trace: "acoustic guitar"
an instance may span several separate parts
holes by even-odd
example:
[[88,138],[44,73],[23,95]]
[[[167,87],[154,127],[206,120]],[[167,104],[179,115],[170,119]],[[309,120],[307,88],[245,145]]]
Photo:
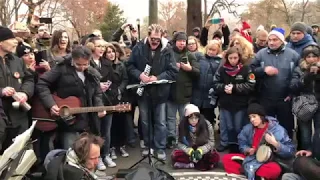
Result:
[[131,104],[127,103],[124,103],[113,106],[107,106],[85,107],[81,107],[81,100],[75,96],[71,96],[64,99],[52,94],[54,100],[60,109],[59,113],[59,117],[53,116],[51,115],[50,110],[46,109],[38,98],[33,99],[32,108],[32,117],[34,120],[38,120],[37,123],[36,128],[44,132],[53,130],[57,128],[57,124],[56,120],[58,119],[66,121],[70,125],[74,124],[76,119],[73,115],[85,113],[106,111],[107,113],[114,112],[126,112],[131,110]]

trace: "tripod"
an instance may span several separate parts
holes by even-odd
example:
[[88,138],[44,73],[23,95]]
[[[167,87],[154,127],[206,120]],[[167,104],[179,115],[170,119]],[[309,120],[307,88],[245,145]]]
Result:
[[[148,108],[152,108],[152,110],[150,111],[148,111],[148,136],[149,140],[148,151],[148,155],[144,157],[137,162],[128,169],[130,169],[134,168],[137,165],[146,159],[148,159],[148,163],[152,166],[153,166],[158,162],[162,162],[160,163],[165,164],[165,162],[152,154],[151,151],[151,144],[153,137],[151,134],[151,128],[153,128],[152,124],[152,120],[154,117],[154,106],[153,103],[151,107],[149,106]],[[161,81],[157,81],[144,84],[129,85],[128,84],[127,89],[138,88],[142,87],[146,88],[144,93],[149,93],[148,88],[153,85],[164,84],[173,83],[174,81],[163,80]],[[153,159],[157,160],[154,163]]]

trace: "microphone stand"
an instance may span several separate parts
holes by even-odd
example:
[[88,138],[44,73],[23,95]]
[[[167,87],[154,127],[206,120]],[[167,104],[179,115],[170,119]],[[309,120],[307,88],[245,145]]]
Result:
[[[151,111],[151,117],[149,114],[148,123],[148,134],[149,142],[148,151],[148,155],[144,157],[137,162],[128,169],[130,169],[134,168],[137,165],[146,159],[148,159],[148,163],[152,166],[156,165],[155,164],[155,163],[160,162],[163,164],[165,164],[166,163],[162,160],[158,158],[151,153],[151,144],[153,137],[151,134],[151,128],[153,127],[152,124],[151,124],[154,117],[154,114],[152,109]],[[127,89],[138,88],[142,87],[146,88],[144,92],[142,93],[148,93],[148,88],[154,85],[166,84],[170,84],[175,82],[176,81],[166,80],[158,80],[160,81],[155,81],[148,83],[137,84],[129,85],[125,88]],[[152,158],[156,160],[157,161],[153,162]]]

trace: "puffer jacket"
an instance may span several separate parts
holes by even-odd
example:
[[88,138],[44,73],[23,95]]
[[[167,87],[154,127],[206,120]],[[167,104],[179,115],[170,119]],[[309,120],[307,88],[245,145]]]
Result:
[[212,108],[214,107],[210,104],[209,91],[213,86],[213,82],[214,76],[216,72],[220,65],[222,58],[218,56],[212,57],[210,57],[206,55],[201,58],[199,62],[200,66],[200,76],[199,80],[195,81],[194,81],[193,85],[192,96],[192,100],[191,102],[200,108]]
[[[266,132],[266,133],[273,134],[275,138],[280,144],[280,145],[279,149],[275,152],[274,152],[277,156],[278,157],[284,159],[289,159],[294,157],[295,153],[295,146],[285,130],[279,123],[275,118],[268,116],[266,118],[269,122],[268,128]],[[238,138],[239,148],[242,153],[245,153],[246,149],[251,148],[253,143],[254,130],[254,126],[250,123],[243,127],[242,131],[239,133]],[[242,164],[243,167],[248,178],[249,179],[251,179],[255,177],[255,173],[257,169],[259,169],[262,164],[263,166],[263,163],[257,161],[255,153],[254,155],[250,155],[245,158]],[[253,167],[254,172],[250,171],[250,167]]]

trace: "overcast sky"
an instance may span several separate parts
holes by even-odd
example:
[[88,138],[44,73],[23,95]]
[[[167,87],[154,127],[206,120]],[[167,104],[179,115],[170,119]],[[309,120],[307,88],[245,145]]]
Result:
[[[144,19],[142,18],[148,16],[149,8],[148,10],[149,0],[109,0],[112,2],[118,4],[123,11],[124,9],[124,14],[126,18],[127,18],[129,23],[133,23],[134,24],[137,18]],[[240,2],[241,4],[245,4],[249,2],[256,2],[260,0],[236,0],[236,2]],[[216,0],[207,0],[208,4],[208,7],[210,7],[210,5]],[[245,5],[244,7],[238,8],[238,12],[240,13],[241,12],[245,9]],[[168,0],[158,0],[158,2],[168,2]],[[186,3],[186,0],[169,0],[172,1],[185,1]]]

